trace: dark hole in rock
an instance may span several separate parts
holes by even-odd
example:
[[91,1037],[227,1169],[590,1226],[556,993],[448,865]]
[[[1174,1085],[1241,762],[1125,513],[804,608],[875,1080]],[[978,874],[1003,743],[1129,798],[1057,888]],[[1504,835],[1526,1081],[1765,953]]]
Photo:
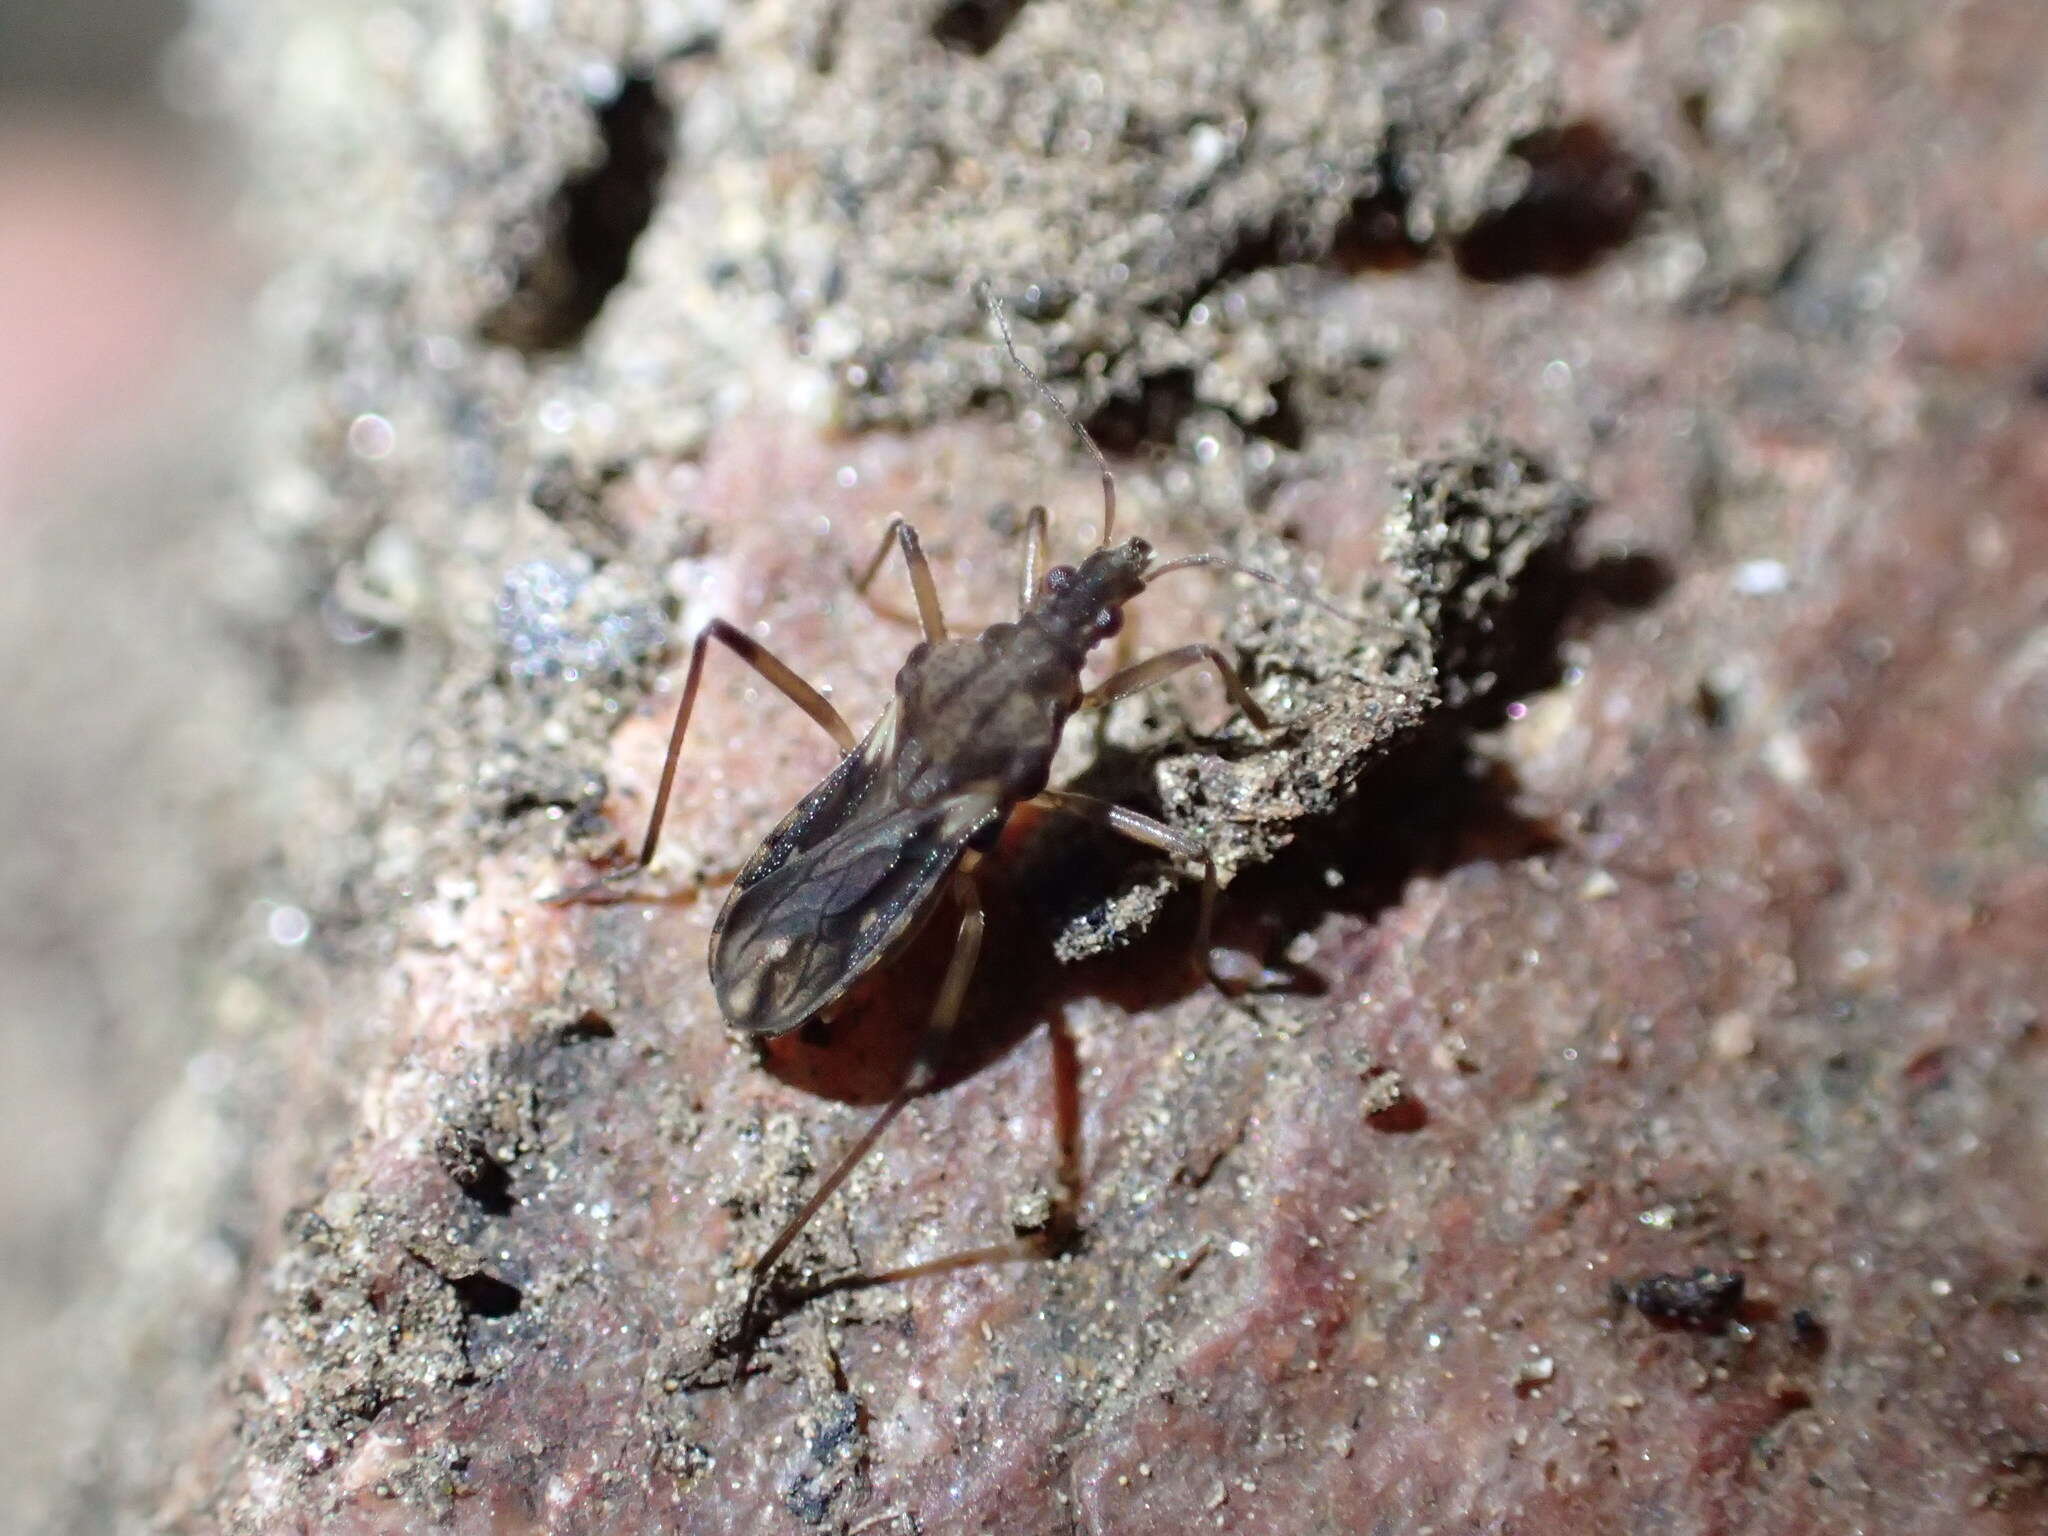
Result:
[[479,324],[483,338],[530,354],[562,350],[577,344],[627,272],[634,246],[650,220],[670,161],[673,113],[650,77],[633,74],[596,114],[604,149],[596,164],[565,179],[546,210],[540,248],[520,272],[512,295]]
[[1399,1099],[1390,1105],[1367,1115],[1367,1123],[1376,1131],[1387,1134],[1405,1135],[1417,1133],[1427,1128],[1430,1118],[1427,1108],[1412,1092],[1404,1091]]
[[1980,1497],[1984,1507],[2000,1509],[2022,1506],[2033,1507],[2048,1493],[2048,1445],[2029,1443],[2004,1451],[1993,1460],[1990,1484]]
[[1205,290],[1247,275],[1302,259],[1299,242],[1285,225],[1276,219],[1240,228],[1217,262]]
[[1716,674],[1710,673],[1697,682],[1693,702],[1696,715],[1709,730],[1721,733],[1732,728],[1738,719],[1741,700],[1739,686],[1732,686]]
[[565,455],[555,455],[542,461],[533,475],[527,494],[530,504],[553,521],[562,522],[585,510],[595,498],[590,487],[582,479],[574,462]]
[[439,1150],[443,1167],[466,1196],[488,1215],[501,1216],[509,1214],[515,1204],[510,1170],[476,1136],[456,1134],[446,1138]]
[[450,1279],[448,1283],[455,1293],[464,1311],[472,1315],[487,1318],[503,1318],[516,1313],[523,1303],[523,1294],[518,1287],[492,1276],[480,1272]]
[[1107,401],[1088,418],[1086,426],[1106,455],[1131,455],[1143,447],[1175,444],[1178,427],[1195,405],[1195,376],[1192,369],[1172,368],[1146,378],[1134,395],[1120,396]]
[[1076,296],[1075,291],[1063,282],[1048,280],[1028,284],[1014,299],[1012,307],[1016,313],[1036,323],[1045,324],[1061,318],[1071,307]]
[[1512,150],[1529,168],[1528,182],[1513,204],[1482,217],[1456,244],[1454,255],[1461,274],[1480,282],[1506,282],[1534,276],[1568,276],[1582,273],[1631,238],[1654,190],[1648,172],[1599,125],[1581,121],[1531,134]]
[[1333,264],[1347,273],[1403,270],[1419,264],[1429,252],[1427,246],[1411,237],[1407,221],[1409,201],[1407,187],[1393,155],[1383,156],[1375,171],[1375,184],[1357,196],[1332,235],[1330,258]]
[[1790,1323],[1795,1344],[1806,1353],[1817,1355],[1824,1352],[1829,1342],[1829,1335],[1826,1326],[1808,1308],[1798,1308],[1791,1313]]
[[1695,89],[1682,93],[1679,99],[1680,116],[1691,130],[1702,139],[1706,139],[1713,104],[1711,96],[1705,90]]
[[530,789],[522,789],[509,796],[502,804],[499,816],[506,821],[515,821],[527,815],[555,810],[568,814],[583,810],[583,801],[540,792]]
[[2036,1271],[2029,1270],[2019,1280],[1994,1299],[1994,1305],[2001,1309],[2029,1317],[2048,1315],[2048,1278]]
[[1028,0],[949,0],[934,17],[930,25],[930,35],[948,49],[985,56],[999,42],[1026,4]]
[[1263,417],[1244,424],[1249,432],[1289,450],[1301,450],[1306,438],[1307,424],[1294,398],[1294,388],[1291,380],[1281,379],[1270,388],[1275,407]]
[[1598,554],[1581,574],[1587,594],[1618,610],[1633,612],[1650,609],[1666,596],[1676,579],[1671,563],[1654,553],[1616,550]]
[[593,1009],[587,1009],[577,1018],[561,1028],[558,1038],[564,1044],[574,1044],[615,1038],[617,1031],[608,1019]]

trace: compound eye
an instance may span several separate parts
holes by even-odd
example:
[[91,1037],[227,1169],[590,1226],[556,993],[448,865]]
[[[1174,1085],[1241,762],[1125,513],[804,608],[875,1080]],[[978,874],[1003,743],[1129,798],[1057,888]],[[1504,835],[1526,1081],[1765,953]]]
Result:
[[1057,594],[1065,591],[1072,586],[1077,574],[1076,568],[1070,565],[1059,564],[1053,566],[1046,571],[1043,578],[1043,588],[1047,593]]
[[1123,615],[1118,609],[1106,607],[1096,613],[1093,623],[1094,632],[1098,638],[1107,639],[1119,633],[1123,625]]

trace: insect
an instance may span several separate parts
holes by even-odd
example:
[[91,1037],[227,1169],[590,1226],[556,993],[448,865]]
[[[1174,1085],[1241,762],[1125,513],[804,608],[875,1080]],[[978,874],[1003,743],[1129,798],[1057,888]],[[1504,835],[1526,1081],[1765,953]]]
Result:
[[741,1327],[749,1328],[763,1288],[789,1246],[911,1101],[931,1087],[975,970],[985,925],[974,872],[1018,806],[1031,805],[1071,814],[1204,870],[1194,953],[1205,959],[1218,885],[1214,861],[1199,841],[1162,822],[1108,801],[1047,787],[1063,726],[1078,712],[1103,707],[1195,666],[1212,666],[1236,707],[1261,731],[1271,723],[1236,672],[1212,644],[1190,643],[1131,665],[1084,691],[1080,675],[1091,650],[1120,631],[1124,607],[1166,574],[1197,567],[1220,567],[1278,584],[1278,578],[1208,553],[1159,562],[1141,537],[1115,542],[1115,479],[1097,445],[1017,353],[999,302],[987,300],[1011,359],[1088,448],[1101,472],[1103,515],[1100,544],[1080,564],[1044,566],[1048,513],[1039,505],[1027,515],[1017,617],[964,639],[949,635],[932,572],[915,528],[897,516],[854,585],[864,595],[895,548],[907,569],[922,635],[897,672],[892,699],[864,737],[858,738],[832,704],[766,648],[729,623],[713,619],[695,639],[645,838],[633,862],[588,884],[544,898],[558,904],[586,899],[645,870],[653,860],[710,644],[728,647],[833,737],[844,755],[836,768],[777,825],[740,871],[713,928],[707,961],[718,1005],[732,1029],[758,1040],[783,1035],[833,1007],[867,974],[900,950],[950,901],[958,912],[954,946],[911,1066],[897,1092],[753,1264]]

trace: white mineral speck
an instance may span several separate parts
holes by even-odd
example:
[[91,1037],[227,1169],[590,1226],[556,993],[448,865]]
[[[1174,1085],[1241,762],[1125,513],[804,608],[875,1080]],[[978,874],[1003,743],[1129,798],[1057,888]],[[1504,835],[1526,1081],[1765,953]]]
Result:
[[347,430],[347,444],[351,454],[368,461],[377,461],[388,457],[395,446],[395,431],[391,423],[383,416],[372,413],[365,413],[354,418]]
[[1737,592],[1746,596],[1768,596],[1784,591],[1789,584],[1789,572],[1784,562],[1774,559],[1754,559],[1738,565],[1733,572],[1732,583]]

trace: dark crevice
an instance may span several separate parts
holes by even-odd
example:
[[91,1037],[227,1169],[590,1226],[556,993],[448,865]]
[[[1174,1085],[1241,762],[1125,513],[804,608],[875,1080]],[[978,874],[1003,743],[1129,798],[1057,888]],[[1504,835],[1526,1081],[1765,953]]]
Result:
[[946,0],[930,23],[930,35],[946,48],[979,56],[986,55],[997,45],[1025,6],[1028,0]]
[[472,1274],[448,1278],[446,1282],[454,1292],[464,1311],[473,1316],[496,1319],[510,1316],[519,1311],[523,1303],[523,1293],[518,1287],[488,1274],[477,1272]]
[[[1142,379],[1136,390],[1112,397],[1087,418],[1085,425],[1105,453],[1127,457],[1149,448],[1174,448],[1181,428],[1197,407],[1196,376],[1191,368],[1169,368]],[[1291,450],[1300,450],[1307,436],[1307,423],[1295,400],[1292,381],[1283,378],[1271,385],[1274,407],[1257,419],[1243,420],[1232,414],[1244,431]]]
[[1284,220],[1276,218],[1263,223],[1239,229],[1215,265],[1201,291],[1208,294],[1218,287],[1256,272],[1301,261],[1307,256],[1298,237]]
[[437,1150],[443,1168],[467,1197],[488,1215],[503,1216],[510,1213],[515,1204],[510,1169],[491,1153],[478,1136],[451,1133],[444,1136]]
[[531,814],[553,810],[568,814],[576,812],[585,806],[583,798],[566,798],[548,795],[531,790],[521,790],[511,795],[503,802],[500,812],[501,820],[514,821]]
[[546,208],[538,251],[521,267],[512,296],[482,320],[479,333],[487,340],[532,354],[563,350],[577,344],[628,271],[634,246],[651,219],[670,159],[674,115],[651,77],[632,74],[596,115],[603,148],[597,163],[565,180]]
[[1176,442],[1179,426],[1196,407],[1195,374],[1191,368],[1171,368],[1144,378],[1136,391],[1111,398],[1091,414],[1084,425],[1105,453],[1125,457],[1147,446],[1171,446]]
[[1429,253],[1428,245],[1412,237],[1408,223],[1410,195],[1395,152],[1391,147],[1378,161],[1372,185],[1356,197],[1332,235],[1329,259],[1339,269],[1349,274],[1402,270],[1419,264]]
[[1461,274],[1478,282],[1507,282],[1535,276],[1570,276],[1583,273],[1631,238],[1652,197],[1653,185],[1647,170],[1598,123],[1582,120],[1529,135],[1514,146],[1512,153],[1529,167],[1527,183],[1513,203],[1480,219],[1455,245],[1452,253]]
[[574,1044],[616,1038],[616,1030],[610,1021],[593,1009],[586,1009],[577,1019],[562,1027],[557,1038],[564,1044]]
[[1243,424],[1247,431],[1288,450],[1300,450],[1306,441],[1307,423],[1296,401],[1293,380],[1284,378],[1271,385],[1270,392],[1274,400],[1274,408],[1264,416]]
[[1624,550],[1601,552],[1579,572],[1585,595],[1621,612],[1641,612],[1652,608],[1666,596],[1677,578],[1670,562],[1657,554],[1642,551]]

